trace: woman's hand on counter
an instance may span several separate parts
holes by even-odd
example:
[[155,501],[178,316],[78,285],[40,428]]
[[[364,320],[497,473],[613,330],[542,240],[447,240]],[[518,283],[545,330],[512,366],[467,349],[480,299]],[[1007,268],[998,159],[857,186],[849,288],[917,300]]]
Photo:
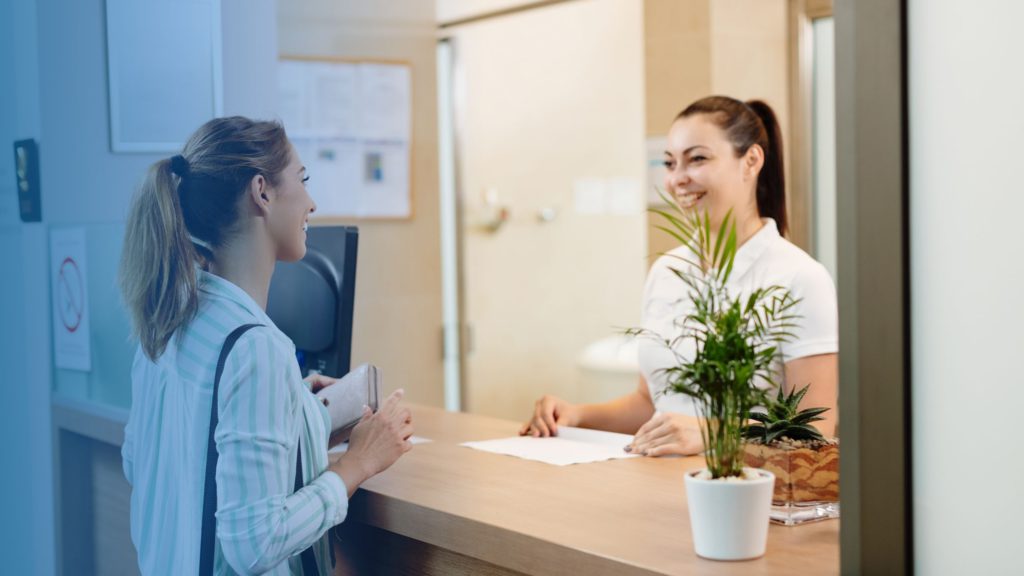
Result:
[[703,451],[704,447],[697,417],[679,414],[665,413],[656,413],[653,417],[641,426],[634,437],[634,441],[627,447],[627,451],[646,456],[681,455],[694,455]]
[[581,407],[570,403],[560,398],[550,395],[546,395],[536,401],[534,412],[529,422],[525,423],[519,431],[519,435],[531,435],[535,437],[557,436],[558,426],[578,426],[581,419]]

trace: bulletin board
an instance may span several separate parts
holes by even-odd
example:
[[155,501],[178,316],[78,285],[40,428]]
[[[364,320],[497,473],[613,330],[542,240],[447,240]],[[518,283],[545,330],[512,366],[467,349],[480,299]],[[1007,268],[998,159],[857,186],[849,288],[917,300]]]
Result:
[[278,69],[278,113],[310,177],[307,187],[318,207],[311,219],[314,223],[330,223],[353,219],[400,220],[413,218],[413,204],[411,179],[412,115],[412,67],[406,62],[286,56],[281,58]]

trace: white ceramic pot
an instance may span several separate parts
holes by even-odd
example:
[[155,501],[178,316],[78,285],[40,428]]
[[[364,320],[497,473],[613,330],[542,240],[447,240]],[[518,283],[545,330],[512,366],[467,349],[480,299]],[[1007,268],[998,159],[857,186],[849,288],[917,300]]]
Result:
[[744,560],[760,557],[765,553],[775,475],[761,469],[746,469],[755,471],[757,478],[740,480],[708,480],[695,477],[703,470],[687,472],[685,481],[694,546],[697,554],[702,557],[715,560]]

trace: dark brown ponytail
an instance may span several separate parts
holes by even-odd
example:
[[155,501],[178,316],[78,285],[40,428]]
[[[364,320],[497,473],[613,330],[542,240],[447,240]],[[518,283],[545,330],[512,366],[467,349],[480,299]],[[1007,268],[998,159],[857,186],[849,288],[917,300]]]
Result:
[[720,96],[709,96],[694,102],[678,115],[677,119],[706,113],[726,134],[738,157],[744,155],[752,145],[758,144],[764,152],[764,164],[758,177],[756,197],[759,216],[775,219],[780,234],[786,235],[788,231],[788,221],[785,192],[783,145],[780,128],[775,113],[768,104],[760,100],[752,100],[745,103],[730,97]]
[[231,239],[240,227],[239,201],[255,176],[262,175],[273,184],[289,163],[291,148],[283,127],[279,123],[254,121],[240,116],[211,120],[198,129],[185,146],[182,154],[156,162],[150,168],[145,180],[133,198],[128,217],[119,274],[122,293],[132,318],[133,329],[146,355],[154,361],[162,355],[175,331],[194,317],[199,307],[197,268],[213,260],[215,251]]

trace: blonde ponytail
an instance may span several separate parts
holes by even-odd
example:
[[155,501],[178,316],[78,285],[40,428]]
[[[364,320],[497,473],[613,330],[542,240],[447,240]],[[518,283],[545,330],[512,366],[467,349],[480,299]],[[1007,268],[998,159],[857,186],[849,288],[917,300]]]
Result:
[[197,254],[186,228],[177,191],[177,177],[171,171],[170,160],[161,160],[150,167],[147,177],[133,199],[129,213],[119,274],[122,293],[131,314],[134,335],[138,338],[145,354],[154,361],[161,356],[174,332],[193,318],[198,308],[198,294],[196,270]]

